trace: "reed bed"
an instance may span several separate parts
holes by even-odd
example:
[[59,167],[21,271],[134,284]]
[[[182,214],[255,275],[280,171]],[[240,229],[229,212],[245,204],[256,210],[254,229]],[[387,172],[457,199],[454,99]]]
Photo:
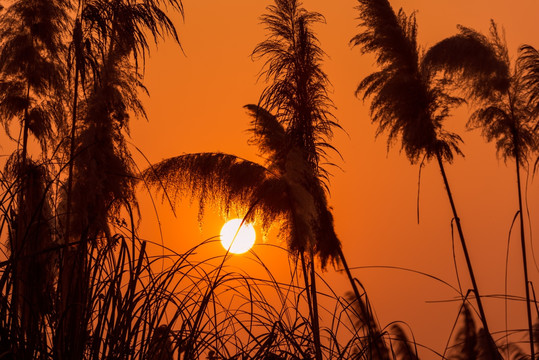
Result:
[[[305,9],[299,0],[276,0],[260,18],[267,34],[250,55],[263,62],[260,77],[266,84],[257,103],[244,106],[250,116],[250,143],[258,147],[261,163],[252,162],[233,154],[207,152],[175,156],[140,171],[130,153],[128,140],[131,117],[146,118],[140,95],[148,91],[143,84],[145,61],[151,45],[167,38],[181,42],[169,14],[184,15],[181,0],[14,0],[0,6],[0,121],[13,145],[0,174],[0,359],[30,360],[129,359],[167,360],[176,359],[308,359],[415,360],[422,354],[441,359],[534,359],[539,327],[533,324],[531,286],[528,275],[520,168],[538,154],[539,54],[532,46],[522,46],[512,75],[507,49],[493,21],[489,37],[465,27],[425,51],[417,42],[416,12],[395,11],[388,0],[358,0],[359,32],[350,42],[364,53],[374,53],[379,69],[362,80],[355,93],[371,100],[371,119],[388,138],[388,146],[399,142],[411,163],[436,162],[441,173],[473,289],[469,298],[459,292],[458,320],[443,352],[436,352],[416,339],[406,323],[379,324],[365,289],[348,267],[344,248],[335,230],[333,213],[329,201],[331,153],[340,155],[330,139],[341,126],[335,116],[329,79],[322,68],[326,56],[313,29],[326,21],[322,14]],[[485,105],[471,116],[470,127],[481,127],[488,141],[495,140],[505,159],[515,160],[528,328],[491,333],[480,293],[445,169],[461,153],[461,135],[444,130],[443,121],[453,109],[465,103],[466,94]],[[265,263],[253,249],[246,258],[250,270],[234,266],[229,253],[221,252],[201,259],[200,252],[220,239],[213,237],[181,253],[138,235],[138,187],[141,183],[160,192],[172,207],[187,196],[198,201],[200,217],[207,206],[217,206],[226,217],[237,211],[245,221],[258,221],[265,233],[274,225],[287,247],[279,249],[288,261],[288,276],[275,275],[274,263]],[[350,293],[338,293],[324,278],[324,269],[342,266],[350,283]],[[528,332],[523,343],[513,341],[515,334]],[[463,84],[467,89],[455,95],[452,88]],[[19,139],[9,134],[17,127]]]
[[[84,358],[91,359],[123,358],[128,359],[208,358],[217,359],[237,359],[282,358],[303,359],[310,358],[313,352],[312,325],[309,319],[304,286],[296,269],[291,269],[291,278],[284,282],[276,279],[270,271],[272,267],[251,256],[252,261],[268,275],[260,278],[251,277],[243,270],[228,266],[225,254],[202,260],[195,260],[198,249],[218,240],[211,239],[183,254],[174,253],[164,248],[161,255],[149,255],[146,241],[116,233],[112,242],[101,245],[88,245],[86,299],[82,313],[83,336],[76,341],[82,342]],[[53,305],[40,321],[38,342],[29,344],[27,332],[11,305],[13,297],[13,279],[11,260],[2,261],[0,323],[2,356],[27,357],[46,359],[57,358],[64,316],[59,310],[59,286],[57,281],[50,296]],[[348,299],[335,293],[327,283],[319,295],[322,299],[321,318],[330,320],[323,323],[322,332],[324,357],[348,359],[360,356],[360,349],[367,347],[363,326],[357,326],[360,316]],[[48,253],[60,252],[62,247],[47,249]]]

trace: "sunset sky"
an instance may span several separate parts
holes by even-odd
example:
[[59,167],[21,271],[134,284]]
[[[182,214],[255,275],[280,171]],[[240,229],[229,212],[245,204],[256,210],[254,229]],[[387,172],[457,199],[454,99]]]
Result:
[[[374,70],[372,57],[361,55],[360,48],[350,48],[349,41],[358,31],[356,0],[306,0],[302,3],[307,10],[321,12],[328,23],[318,25],[315,30],[327,55],[324,68],[332,84],[331,97],[337,109],[333,113],[345,131],[337,131],[331,142],[343,157],[331,153],[331,159],[338,167],[331,168],[330,192],[336,229],[351,267],[405,267],[438,277],[458,288],[453,258],[450,208],[437,165],[429,162],[422,170],[421,179],[419,225],[417,221],[417,203],[419,164],[411,165],[396,144],[388,153],[385,133],[375,138],[376,127],[371,123],[368,112],[369,103],[355,97],[354,92],[359,81]],[[145,81],[151,96],[144,99],[149,121],[137,120],[132,125],[132,141],[151,162],[185,153],[202,152],[225,152],[255,161],[260,161],[255,148],[247,144],[249,119],[243,108],[244,104],[256,103],[265,84],[258,76],[263,64],[250,58],[251,51],[267,35],[258,18],[272,1],[253,0],[205,1],[184,0],[185,19],[175,16],[183,49],[169,40],[153,50],[146,66]],[[504,336],[495,332],[504,330],[504,301],[494,295],[504,295],[508,236],[512,220],[517,210],[514,163],[496,159],[494,144],[486,144],[478,131],[466,132],[465,123],[469,114],[468,108],[463,107],[447,120],[446,126],[463,136],[465,158],[458,158],[446,168],[460,215],[481,292],[494,297],[484,299],[488,320],[495,339]],[[418,342],[442,352],[460,307],[458,301],[446,302],[459,296],[452,289],[430,278],[394,269],[367,268],[354,270],[354,274],[365,286],[382,327],[393,321],[403,321],[410,325]],[[491,18],[505,28],[510,54],[515,57],[518,46],[525,43],[538,47],[537,17],[539,13],[539,2],[532,0],[505,1],[501,0],[396,0],[391,2],[396,10],[402,6],[407,13],[417,11],[419,42],[426,48],[457,32],[456,25],[460,24],[487,33]],[[165,245],[181,253],[206,239],[218,235],[224,220],[209,209],[201,230],[198,225],[196,202],[191,206],[186,200],[179,208],[176,219],[166,205],[159,205],[158,210]],[[514,229],[508,256],[508,294],[524,296],[518,232]],[[158,223],[147,195],[141,195],[143,221],[141,229],[141,237],[160,241]],[[539,234],[539,186],[530,175],[527,196],[532,234]],[[508,325],[510,329],[525,327],[525,302],[511,302],[509,306]],[[461,249],[455,234],[455,251],[461,284],[464,292],[470,287]],[[330,270],[323,275],[340,295],[349,290],[345,276]],[[539,281],[539,269],[530,250],[529,267],[532,281]],[[133,147],[134,158],[142,169],[148,166]],[[235,265],[242,266],[242,257],[236,254]],[[254,250],[264,256],[265,248],[257,246]],[[268,242],[276,242],[275,236],[270,236]],[[267,258],[269,266],[276,260]],[[211,251],[222,251],[217,245]]]

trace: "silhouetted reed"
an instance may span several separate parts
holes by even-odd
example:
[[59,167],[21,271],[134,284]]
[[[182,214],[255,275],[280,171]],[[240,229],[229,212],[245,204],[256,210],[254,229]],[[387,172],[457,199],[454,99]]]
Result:
[[468,304],[464,302],[461,307],[458,319],[460,323],[456,330],[452,340],[452,343],[447,350],[447,359],[454,359],[465,360],[470,359],[487,360],[499,358],[499,351],[490,340],[490,335],[481,328],[477,329],[471,312]]
[[[305,10],[298,0],[276,0],[261,18],[268,36],[253,49],[252,57],[264,61],[261,78],[267,82],[258,104],[245,106],[250,118],[250,143],[257,146],[264,161],[261,165],[233,155],[218,153],[187,154],[163,160],[139,175],[126,143],[131,117],[147,117],[139,96],[146,91],[142,75],[150,44],[168,36],[179,42],[174,24],[165,10],[166,5],[183,14],[181,0],[38,0],[32,1],[15,0],[0,12],[0,122],[17,147],[0,173],[0,236],[5,245],[0,255],[0,359],[155,359],[312,359],[417,360],[419,343],[401,323],[379,324],[365,290],[349,269],[328,202],[329,172],[321,165],[327,161],[333,132],[339,126],[332,113],[329,81],[321,66],[325,56],[312,27],[325,21],[321,14]],[[443,129],[443,120],[464,100],[451,94],[449,85],[463,80],[467,92],[485,106],[474,113],[469,125],[482,127],[488,139],[494,139],[505,157],[516,158],[524,270],[527,278],[519,168],[536,148],[537,117],[539,106],[539,55],[532,46],[522,46],[517,68],[511,73],[506,49],[494,26],[490,39],[466,27],[421,54],[416,38],[417,26],[414,15],[395,14],[387,0],[359,0],[362,31],[351,42],[374,54],[382,69],[364,78],[357,90],[372,99],[371,113],[381,132],[389,132],[389,145],[398,138],[412,164],[422,159],[438,161],[465,255],[483,327],[477,330],[467,303],[462,304],[462,321],[448,358],[496,359],[500,357],[489,332],[460,223],[443,165],[460,152],[460,137]],[[240,269],[230,266],[231,255],[225,252],[203,259],[197,254],[218,239],[211,238],[181,254],[138,236],[138,206],[136,192],[140,179],[160,190],[173,207],[186,196],[198,199],[200,217],[209,205],[217,206],[226,217],[237,215],[260,224],[265,235],[275,226],[286,245],[282,256],[287,259],[291,277],[277,278],[255,249],[244,255],[249,268]],[[328,264],[343,266],[353,291],[341,297],[317,271],[317,262],[324,271]],[[507,342],[500,348],[516,359],[525,356],[518,345]],[[529,293],[527,297],[531,355],[538,331],[532,329]],[[18,121],[22,138],[14,140],[9,133]],[[32,137],[40,143],[35,155],[27,145]]]
[[[180,175],[165,184],[176,190],[188,182],[203,202],[207,195],[221,203],[226,198],[225,209],[229,208],[232,196],[244,207],[242,217],[249,211],[254,215],[258,213],[272,221],[276,217],[283,219],[287,241],[291,252],[301,259],[306,288],[312,289],[309,304],[314,330],[317,360],[322,360],[318,327],[318,313],[314,258],[318,257],[325,268],[327,261],[339,261],[340,243],[334,232],[332,215],[329,211],[324,186],[328,174],[320,164],[320,159],[325,157],[325,149],[332,148],[326,141],[332,134],[332,128],[338,126],[330,111],[333,105],[327,94],[328,80],[320,65],[324,54],[312,29],[312,24],[324,21],[322,14],[306,11],[298,0],[275,0],[275,4],[267,7],[267,12],[260,18],[268,33],[267,38],[256,46],[252,55],[265,61],[263,75],[268,84],[260,97],[260,107],[250,106],[254,118],[251,131],[267,162],[266,169],[229,155],[219,154],[195,154],[166,160],[147,172],[147,178],[155,184],[163,183],[160,177],[171,179],[171,173],[165,174],[164,169]],[[223,172],[229,173],[232,164],[236,172],[240,166],[246,170],[252,169],[252,174],[243,173],[234,179]],[[187,167],[186,161],[196,159],[197,163],[189,169],[198,177],[180,174]],[[215,161],[211,167],[207,166],[211,160],[220,159],[221,163]],[[217,172],[224,181],[214,179]],[[276,204],[273,195],[277,195],[280,203]],[[239,197],[239,193],[252,196]]]
[[[88,284],[86,305],[81,313],[84,338],[78,338],[79,345],[83,350],[83,358],[96,359],[120,357],[126,359],[156,359],[177,357],[202,358],[211,352],[220,359],[260,358],[308,358],[314,354],[311,317],[304,315],[309,295],[301,284],[301,275],[293,271],[288,283],[277,280],[269,271],[270,265],[262,263],[253,252],[252,264],[267,272],[259,278],[248,275],[244,270],[230,267],[223,255],[208,259],[197,259],[196,252],[214,240],[210,240],[182,254],[178,254],[166,249],[164,255],[149,255],[147,243],[124,235],[119,231],[110,241],[88,248],[87,266]],[[3,335],[0,342],[2,353],[20,359],[22,354],[14,350],[25,348],[30,351],[33,358],[52,359],[58,356],[57,340],[65,333],[58,324],[64,314],[52,310],[40,325],[36,342],[30,343],[24,333],[9,331],[8,323],[19,321],[17,313],[13,313],[9,303],[12,296],[12,273],[9,260],[1,267],[0,328]],[[356,318],[348,301],[339,297],[325,283],[319,295],[325,300],[321,306],[321,319],[331,319],[327,323],[321,322],[321,349],[325,358],[352,358],[352,353],[363,346],[365,326],[352,327],[352,319]],[[211,292],[208,305],[202,307],[204,295],[209,288]],[[52,252],[59,250],[55,247],[44,250]]]
[[[522,52],[515,64],[511,64],[506,43],[493,20],[488,38],[471,29],[462,29],[467,37],[477,39],[478,47],[468,49],[476,54],[476,48],[482,49],[487,48],[497,56],[484,66],[501,69],[498,76],[494,78],[484,78],[483,71],[475,72],[470,70],[464,77],[470,84],[464,88],[475,101],[474,110],[468,122],[468,128],[479,128],[487,141],[495,141],[497,152],[504,160],[513,159],[515,163],[518,200],[518,212],[520,223],[520,234],[528,326],[531,359],[535,358],[530,292],[527,261],[524,215],[521,179],[521,168],[526,166],[531,155],[537,151],[538,144],[536,132],[537,113],[533,109],[533,95],[527,89],[534,86],[530,83],[527,87],[524,79],[531,79],[533,72],[533,65],[527,68],[520,65],[525,63],[526,58]],[[453,75],[451,69],[447,69],[446,74]]]
[[[475,75],[474,79],[491,78],[499,79],[500,72],[506,70],[495,61],[496,53],[480,38],[472,36],[462,27],[460,34],[441,41],[425,51],[421,53],[417,40],[417,26],[415,14],[406,15],[401,8],[396,14],[387,0],[359,0],[358,8],[361,32],[350,41],[355,47],[360,45],[363,53],[374,53],[381,69],[365,77],[358,86],[355,95],[363,94],[363,98],[372,97],[370,106],[372,121],[378,124],[377,134],[388,132],[388,147],[398,139],[410,162],[436,160],[439,166],[465,257],[469,274],[483,326],[489,332],[486,317],[461,224],[445,170],[444,162],[452,162],[454,154],[461,155],[460,144],[462,140],[459,135],[446,131],[443,126],[443,122],[449,115],[451,110],[464,102],[464,99],[450,94],[450,79],[440,79],[439,73],[450,72],[463,76],[472,71]],[[471,47],[478,51],[470,51]]]

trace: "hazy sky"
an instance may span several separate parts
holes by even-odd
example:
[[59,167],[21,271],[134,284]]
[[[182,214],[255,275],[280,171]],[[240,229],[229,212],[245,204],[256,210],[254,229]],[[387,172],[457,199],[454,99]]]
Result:
[[[458,287],[453,258],[450,209],[437,165],[428,163],[421,172],[420,223],[417,223],[418,165],[410,165],[398,145],[388,152],[385,134],[375,139],[375,128],[368,117],[368,105],[353,95],[359,80],[374,70],[372,56],[361,56],[359,48],[350,48],[348,40],[358,32],[354,0],[304,0],[304,8],[323,13],[328,23],[315,28],[327,56],[324,67],[333,86],[331,96],[337,108],[334,114],[345,131],[337,131],[332,142],[339,150],[344,160],[334,155],[332,159],[341,169],[333,167],[330,187],[336,227],[350,266],[392,266],[409,268],[436,276]],[[186,20],[176,19],[184,52],[170,41],[160,46],[147,63],[145,82],[151,95],[145,102],[150,122],[134,121],[132,128],[132,140],[152,162],[183,153],[221,151],[257,161],[256,149],[247,145],[249,118],[241,107],[249,103],[256,103],[265,84],[256,80],[263,63],[251,59],[250,54],[256,44],[264,39],[265,31],[258,19],[270,1],[253,0],[205,1],[184,0]],[[497,160],[493,144],[485,144],[479,133],[464,130],[469,109],[464,107],[447,120],[447,127],[463,136],[465,159],[459,158],[446,168],[467,239],[480,290],[485,295],[504,294],[508,233],[517,205],[513,163]],[[455,298],[458,294],[428,277],[392,269],[355,269],[355,274],[365,286],[382,326],[396,320],[405,321],[412,327],[417,341],[440,351],[444,348],[459,307],[459,302],[437,302]],[[504,27],[511,55],[516,57],[516,50],[523,42],[539,47],[537,24],[539,4],[536,0],[503,1],[481,0],[401,0],[392,2],[395,9],[403,6],[407,13],[417,10],[420,44],[427,47],[456,32],[456,25],[460,24],[486,32],[491,18]],[[223,221],[210,211],[200,232],[196,218],[196,202],[191,209],[187,200],[174,219],[165,206],[159,207],[165,245],[181,252],[218,233]],[[523,296],[524,291],[517,234],[515,230],[510,247],[508,261],[508,293]],[[484,300],[491,331],[504,330],[504,301],[495,297]],[[530,179],[527,195],[533,233],[538,233],[539,186]],[[147,199],[143,203],[143,237],[158,238],[158,226]],[[519,301],[509,305],[509,328],[525,327],[525,304]],[[470,287],[460,247],[456,241],[455,252],[463,291]],[[345,277],[330,271],[323,275],[334,282],[340,294],[348,289]],[[539,279],[536,263],[532,260],[530,264],[531,280]],[[141,157],[134,154],[141,167],[145,166]]]

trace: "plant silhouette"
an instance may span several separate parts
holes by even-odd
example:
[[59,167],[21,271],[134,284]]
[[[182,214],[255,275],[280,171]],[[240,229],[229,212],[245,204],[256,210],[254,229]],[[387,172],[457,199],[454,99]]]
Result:
[[381,330],[377,321],[366,292],[358,299],[353,292],[349,292],[345,295],[352,309],[351,314],[354,327],[362,329],[366,336],[360,339],[359,343],[355,349],[355,358],[360,359],[387,360],[391,359],[400,360],[418,360],[417,350],[415,341],[411,342],[401,324],[394,322],[388,327]]
[[[320,13],[307,11],[299,0],[275,0],[260,18],[267,35],[253,50],[250,57],[263,63],[260,79],[266,83],[257,103],[244,106],[249,116],[249,144],[256,146],[263,161],[258,163],[225,153],[186,154],[161,161],[143,172],[143,180],[163,193],[173,206],[187,195],[198,200],[200,218],[209,205],[217,206],[225,216],[240,215],[247,221],[259,222],[265,235],[275,226],[287,249],[277,247],[295,259],[289,278],[281,282],[257,256],[247,257],[264,274],[257,278],[226,263],[228,253],[199,259],[200,249],[216,239],[209,239],[181,254],[138,236],[137,169],[127,143],[133,117],[146,118],[143,103],[145,65],[152,45],[167,37],[180,43],[170,10],[184,14],[180,0],[9,0],[0,6],[0,122],[16,149],[5,158],[0,176],[0,235],[6,251],[0,249],[0,358],[5,359],[236,359],[418,359],[417,344],[397,321],[381,327],[363,287],[350,271],[336,230],[329,200],[331,155],[340,155],[331,144],[333,132],[340,129],[330,97],[331,85],[323,69],[325,54],[313,29],[326,21]],[[487,140],[495,140],[500,154],[506,159],[515,159],[525,281],[528,286],[520,175],[522,166],[535,155],[539,108],[539,53],[530,45],[522,46],[515,66],[510,64],[504,42],[494,25],[489,38],[467,27],[424,52],[417,43],[415,16],[393,11],[387,0],[359,0],[362,31],[351,42],[374,54],[381,69],[363,79],[356,93],[372,98],[371,113],[380,133],[389,133],[388,147],[398,142],[411,162],[438,161],[465,256],[483,328],[477,330],[468,300],[463,298],[462,324],[448,358],[496,359],[500,357],[490,335],[444,166],[460,153],[461,137],[444,129],[444,122],[452,109],[464,103],[463,93],[477,102],[468,126],[482,128]],[[316,271],[317,265],[323,269],[343,265],[354,292],[342,297]],[[531,354],[539,332],[531,325],[530,297],[527,292]],[[526,357],[515,344],[507,344],[508,356]]]
[[539,51],[530,45],[524,45],[520,47],[519,64],[518,64],[523,73],[523,85],[528,98],[529,105],[535,115],[539,110]]
[[166,195],[174,206],[184,195],[189,194],[199,199],[199,213],[201,217],[207,205],[212,204],[218,207],[228,217],[232,211],[246,216],[244,221],[258,221],[266,232],[272,225],[281,221],[281,230],[279,234],[287,243],[291,253],[297,256],[302,252],[312,249],[320,258],[323,265],[338,258],[334,246],[341,246],[333,228],[333,219],[328,206],[323,187],[306,162],[302,149],[290,145],[285,129],[275,116],[256,105],[247,105],[246,108],[253,119],[249,130],[253,133],[253,142],[257,143],[265,156],[266,164],[262,165],[229,154],[217,153],[202,153],[182,155],[164,160],[153,165],[144,172],[144,178],[151,186],[164,189]]
[[[88,299],[88,268],[82,264],[88,264],[88,256],[92,248],[112,239],[109,225],[121,209],[136,210],[134,164],[126,145],[125,135],[129,133],[130,115],[145,116],[138,92],[144,91],[140,64],[149,48],[148,37],[155,41],[169,34],[178,42],[178,37],[171,21],[161,8],[161,2],[150,0],[141,2],[125,1],[101,1],[89,0],[79,2],[71,36],[70,69],[73,80],[72,99],[72,118],[67,151],[69,173],[64,195],[65,217],[65,243],[69,245],[63,256],[63,275],[61,282],[61,311],[66,313],[61,324],[63,331],[57,340],[62,351],[61,358],[79,358],[83,354],[85,341],[80,340],[87,337],[86,318],[90,314],[84,313]],[[171,0],[166,2],[181,11],[181,2]],[[83,91],[79,93],[79,79]]]
[[261,97],[261,105],[246,105],[247,109],[252,118],[250,131],[252,135],[251,142],[257,146],[265,160],[265,164],[256,164],[229,154],[215,153],[187,154],[162,161],[145,171],[145,178],[153,185],[162,186],[174,203],[180,195],[191,193],[200,199],[200,210],[202,214],[207,203],[216,203],[227,215],[232,208],[247,216],[246,220],[259,220],[266,231],[276,219],[282,219],[284,228],[282,232],[292,253],[296,255],[312,250],[319,258],[324,268],[329,261],[337,261],[340,243],[333,229],[333,218],[328,208],[324,181],[328,173],[318,164],[326,148],[331,146],[322,140],[330,134],[335,122],[329,120],[331,103],[327,97],[327,80],[318,63],[322,54],[309,27],[310,22],[321,20],[321,15],[305,11],[293,0],[283,1],[277,0],[275,6],[268,7],[268,14],[261,18],[270,30],[269,39],[258,45],[253,54],[259,56],[268,56],[266,73],[272,82],[264,91]]
[[[63,122],[62,106],[58,106],[58,95],[62,90],[62,80],[65,70],[60,60],[63,49],[61,34],[66,20],[65,1],[14,1],[3,13],[0,22],[0,72],[2,76],[0,83],[0,120],[9,137],[9,126],[16,118],[21,125],[22,139],[17,139],[17,148],[6,164],[5,173],[9,182],[13,184],[12,207],[13,215],[9,219],[9,250],[12,263],[10,268],[13,273],[11,311],[18,319],[10,323],[10,333],[21,333],[27,340],[14,350],[24,359],[34,358],[39,334],[39,328],[45,321],[45,316],[51,312],[50,298],[44,297],[42,307],[35,303],[50,288],[54,272],[51,263],[36,253],[52,244],[53,240],[49,225],[52,211],[45,192],[48,173],[46,168],[30,159],[28,152],[29,136],[33,135],[40,145],[43,154],[51,147],[54,125]],[[46,162],[44,155],[39,162]],[[33,266],[25,266],[29,260]],[[36,283],[39,278],[43,283]]]
[[[462,246],[480,315],[484,328],[488,331],[486,318],[460,221],[446,174],[443,162],[451,162],[455,154],[462,154],[459,145],[462,140],[457,134],[446,131],[443,127],[443,122],[449,115],[451,109],[463,103],[464,99],[449,94],[448,79],[436,75],[441,71],[451,71],[465,77],[471,72],[477,75],[471,78],[479,83],[485,79],[497,79],[500,69],[491,48],[462,29],[460,33],[436,44],[422,53],[417,42],[417,25],[414,13],[407,16],[402,9],[395,13],[387,0],[359,0],[358,8],[362,31],[351,40],[352,45],[361,47],[363,53],[371,52],[375,54],[380,70],[369,75],[360,82],[356,94],[363,93],[363,98],[372,97],[370,109],[373,122],[378,124],[378,134],[388,132],[388,147],[400,138],[401,146],[411,163],[415,163],[420,159],[437,161],[445,186]],[[470,48],[476,49],[476,52],[469,52]],[[485,89],[478,85],[477,89]]]
[[[227,217],[232,209],[245,216],[246,221],[258,219],[266,232],[274,222],[282,221],[280,235],[287,241],[289,250],[302,259],[306,288],[311,288],[310,306],[314,329],[316,357],[321,358],[317,327],[316,281],[314,274],[314,256],[319,257],[323,269],[330,262],[342,262],[357,299],[362,298],[351,273],[333,226],[333,217],[327,203],[327,182],[329,173],[321,164],[326,161],[327,149],[334,149],[329,143],[334,128],[340,128],[331,113],[333,105],[328,96],[329,81],[320,66],[324,54],[315,35],[311,30],[311,24],[323,21],[322,14],[306,11],[297,0],[277,0],[261,18],[269,33],[268,37],[255,48],[252,57],[265,60],[262,76],[269,84],[261,95],[259,105],[247,105],[253,119],[250,130],[252,134],[251,143],[258,146],[265,160],[265,164],[259,165],[229,154],[213,153],[189,154],[164,160],[145,171],[145,179],[153,186],[162,187],[173,205],[185,194],[189,193],[199,199],[200,217],[207,203],[215,203]],[[310,267],[304,262],[303,253],[310,257]],[[307,276],[310,268],[310,287]],[[364,302],[358,302],[358,306],[362,307]]]
[[[268,83],[260,98],[260,107],[252,105],[247,106],[254,118],[251,129],[253,140],[265,157],[266,163],[264,167],[225,154],[204,154],[186,155],[163,161],[147,172],[147,179],[155,185],[165,176],[164,188],[172,187],[173,191],[179,191],[187,183],[200,198],[202,210],[209,194],[227,211],[232,204],[243,206],[246,220],[253,219],[257,213],[262,219],[263,227],[267,229],[275,219],[281,219],[288,247],[293,254],[300,257],[303,265],[306,287],[311,289],[310,305],[316,356],[321,359],[314,266],[314,256],[319,257],[323,268],[330,261],[339,260],[341,246],[333,227],[333,217],[329,209],[324,188],[328,173],[319,163],[325,158],[325,150],[332,147],[326,142],[336,124],[330,111],[333,106],[327,94],[328,80],[320,65],[324,54],[311,28],[313,23],[324,21],[322,15],[302,8],[300,2],[295,0],[276,0],[274,5],[270,5],[261,20],[269,34],[253,51],[253,57],[265,59],[263,76]],[[304,261],[304,254],[310,259],[310,267]],[[311,277],[309,286],[307,271]]]
[[[521,168],[526,165],[531,154],[537,150],[537,139],[535,125],[537,115],[530,105],[530,98],[524,79],[531,75],[530,69],[527,70],[519,65],[524,59],[522,52],[515,65],[511,64],[505,40],[501,35],[495,23],[492,20],[489,39],[471,29],[465,29],[468,36],[476,38],[483,44],[488,44],[497,56],[495,59],[504,77],[496,78],[494,84],[483,78],[481,85],[484,89],[476,89],[472,86],[466,88],[471,90],[471,94],[476,101],[476,109],[472,114],[468,122],[468,127],[481,129],[483,135],[487,141],[495,141],[497,152],[504,160],[511,159],[515,161],[516,179],[518,198],[520,229],[520,234],[528,324],[531,359],[535,358],[532,315],[526,249],[524,216],[522,195]],[[472,79],[473,74],[469,74]]]
[[469,360],[473,359],[486,360],[495,359],[499,357],[498,351],[490,345],[490,336],[483,328],[477,329],[470,309],[468,303],[463,303],[460,310],[459,315],[460,324],[450,346],[447,350],[448,354],[447,359]]
[[[55,327],[54,345],[56,358],[80,359],[87,345],[89,277],[88,253],[98,237],[104,236],[110,241],[109,223],[122,205],[135,205],[134,178],[131,156],[127,150],[124,137],[129,128],[129,112],[144,113],[138,97],[144,57],[149,48],[148,38],[156,40],[169,34],[178,41],[174,26],[162,8],[165,3],[182,12],[181,2],[176,0],[164,1],[100,1],[37,0],[33,1],[12,1],[0,15],[0,91],[0,120],[10,138],[10,126],[16,118],[21,124],[20,139],[16,139],[17,149],[7,162],[2,183],[7,189],[2,200],[9,196],[3,218],[9,225],[9,271],[3,272],[1,284],[11,288],[10,317],[7,321],[13,343],[11,351],[17,358],[32,359],[45,352],[50,344],[44,329],[48,326]],[[40,144],[39,161],[32,159],[28,145],[32,135]],[[56,265],[57,245],[63,250]],[[64,46],[66,39],[74,39],[69,47]],[[51,202],[62,197],[60,206]],[[58,286],[52,286],[58,273]],[[58,299],[53,299],[53,290],[57,291]],[[62,173],[65,168],[69,168],[67,177]],[[53,321],[52,314],[62,314]],[[71,129],[66,121],[70,114]],[[41,298],[43,304],[36,303]]]

